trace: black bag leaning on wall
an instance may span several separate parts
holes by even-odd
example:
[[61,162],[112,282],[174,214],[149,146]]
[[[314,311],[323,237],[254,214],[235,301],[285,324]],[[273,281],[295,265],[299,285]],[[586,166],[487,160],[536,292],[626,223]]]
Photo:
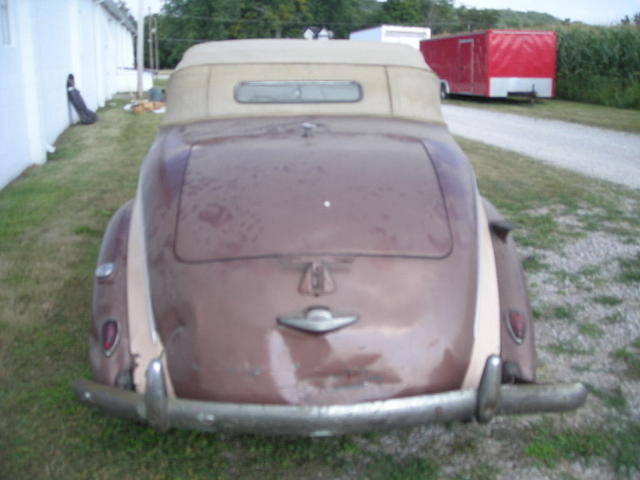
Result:
[[79,117],[81,124],[94,124],[97,120],[97,114],[87,108],[85,103],[78,89],[75,88],[75,82],[73,74],[69,74],[67,81],[67,91],[69,100],[73,106]]

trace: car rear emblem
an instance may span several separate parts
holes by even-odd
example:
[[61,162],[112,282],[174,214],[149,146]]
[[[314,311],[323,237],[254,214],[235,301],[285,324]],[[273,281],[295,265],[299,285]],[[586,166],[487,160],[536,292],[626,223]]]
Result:
[[339,329],[356,322],[358,319],[358,314],[334,314],[328,307],[314,306],[309,308],[302,312],[298,312],[281,316],[277,318],[278,323],[289,327],[304,331],[316,333],[324,333]]
[[348,271],[348,267],[355,260],[351,257],[345,256],[325,256],[304,255],[300,256],[289,256],[280,258],[281,265],[287,270],[292,269],[302,273],[302,275],[297,285],[298,292],[305,295],[311,295],[316,297],[332,293],[337,290],[337,284],[334,279],[332,273]]
[[331,293],[336,290],[336,285],[325,263],[323,262],[310,262],[305,269],[299,285],[299,291],[304,294],[319,296],[319,295]]

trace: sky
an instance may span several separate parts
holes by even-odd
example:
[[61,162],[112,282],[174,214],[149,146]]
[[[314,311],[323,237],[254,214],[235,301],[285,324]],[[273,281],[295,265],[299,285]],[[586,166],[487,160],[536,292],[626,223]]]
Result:
[[[142,0],[144,4],[144,8],[145,14],[151,9],[151,13],[158,13],[164,0]],[[139,3],[138,5],[139,0],[125,0],[125,3],[128,5],[129,9],[136,18],[138,14]]]
[[534,11],[548,13],[561,19],[569,18],[574,21],[581,21],[585,23],[601,25],[608,25],[618,23],[626,14],[632,19],[634,14],[640,12],[640,0],[455,0],[456,6],[464,5],[468,7],[479,8],[508,9],[520,11]]
[[[580,21],[591,24],[608,25],[617,23],[627,14],[631,19],[634,14],[640,12],[640,0],[455,0],[456,6],[464,5],[468,7],[481,8],[511,9],[521,11],[536,11],[550,14],[561,19],[569,18],[575,21]],[[143,0],[146,13],[150,7],[152,13],[159,11],[163,0]],[[138,9],[138,0],[126,0],[132,13],[137,17]]]

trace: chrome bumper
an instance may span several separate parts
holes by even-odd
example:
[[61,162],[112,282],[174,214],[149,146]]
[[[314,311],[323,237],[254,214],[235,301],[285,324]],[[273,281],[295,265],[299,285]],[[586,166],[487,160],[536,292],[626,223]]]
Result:
[[386,400],[343,405],[311,406],[244,404],[208,402],[167,397],[161,360],[153,360],[146,371],[147,388],[144,394],[119,389],[85,380],[75,380],[73,388],[80,402],[97,407],[112,415],[147,422],[159,431],[172,427],[214,432],[219,431],[312,436],[327,436],[386,430],[423,424],[476,418],[479,422],[487,422],[496,414],[517,414],[567,411],[582,406],[588,393],[581,383],[546,385],[501,385],[502,361],[495,355],[487,359],[479,388]]

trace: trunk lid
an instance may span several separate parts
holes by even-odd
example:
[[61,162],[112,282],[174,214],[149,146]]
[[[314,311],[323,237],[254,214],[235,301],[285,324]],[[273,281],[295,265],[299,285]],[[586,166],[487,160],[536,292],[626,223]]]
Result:
[[272,137],[261,136],[219,139],[193,147],[185,174],[178,215],[175,250],[179,259],[185,262],[195,262],[307,254],[316,255],[373,255],[442,258],[450,252],[452,245],[449,221],[437,176],[423,145],[417,140],[408,137],[318,132],[309,137],[290,133]]

